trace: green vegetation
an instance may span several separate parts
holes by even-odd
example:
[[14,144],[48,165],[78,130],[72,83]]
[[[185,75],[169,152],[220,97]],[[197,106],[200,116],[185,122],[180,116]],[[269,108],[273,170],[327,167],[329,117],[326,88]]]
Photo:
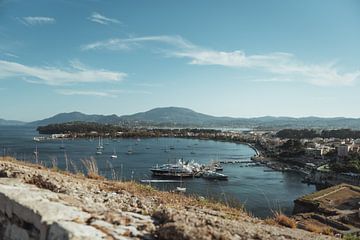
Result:
[[312,129],[284,129],[277,132],[276,136],[280,138],[299,139],[310,139],[318,137],[325,138],[338,138],[342,139],[351,138],[355,139],[360,138],[360,131],[348,129],[327,130],[317,131],[316,131]]
[[284,144],[279,147],[280,152],[279,155],[281,157],[294,157],[304,155],[305,152],[303,144],[298,140],[295,140],[291,139],[287,141]]
[[46,126],[39,126],[37,129],[40,134],[68,134],[72,137],[89,137],[93,136],[126,137],[150,137],[169,136],[173,136],[177,135],[184,136],[189,132],[195,134],[199,133],[206,134],[210,134],[222,132],[220,130],[208,129],[192,129],[188,128],[182,129],[163,129],[133,128],[129,128],[117,125],[108,124],[104,124],[84,122],[67,122],[69,123],[54,124],[50,124]]
[[341,161],[337,161],[330,164],[331,171],[332,170],[336,172],[347,172],[360,173],[360,154],[358,153],[350,153],[345,159]]

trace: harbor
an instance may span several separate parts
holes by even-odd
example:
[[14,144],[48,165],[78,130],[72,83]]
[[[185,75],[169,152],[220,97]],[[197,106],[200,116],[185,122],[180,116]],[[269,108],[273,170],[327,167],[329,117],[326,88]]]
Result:
[[[18,128],[3,127],[0,136],[0,146],[6,154],[22,161],[35,163],[34,151],[37,149],[38,162],[51,168],[54,163],[58,169],[68,169],[73,172],[83,170],[81,159],[95,158],[100,175],[110,179],[127,180],[141,182],[141,180],[151,180],[143,183],[164,191],[174,191],[179,187],[186,188],[185,194],[194,195],[227,203],[231,205],[235,202],[244,204],[248,210],[258,217],[272,216],[272,210],[281,208],[283,212],[291,214],[294,199],[311,192],[315,191],[315,187],[301,182],[302,176],[294,172],[282,172],[274,171],[266,172],[269,168],[262,164],[258,166],[253,165],[250,158],[255,155],[254,150],[247,145],[229,142],[179,138],[140,138],[140,142],[135,138],[112,139],[106,138],[102,139],[103,144],[102,155],[95,155],[99,144],[98,136],[92,139],[82,138],[69,138],[45,141],[35,142],[32,137],[39,135],[34,129],[29,127]],[[219,161],[234,161],[239,163],[226,163],[220,164],[223,170],[218,172],[228,176],[227,180],[212,180],[202,177],[177,178],[169,179],[152,175],[151,168],[165,164],[175,164],[181,157],[185,161],[192,161],[204,165]],[[111,158],[115,151],[117,158]],[[63,143],[64,149],[60,149]]]

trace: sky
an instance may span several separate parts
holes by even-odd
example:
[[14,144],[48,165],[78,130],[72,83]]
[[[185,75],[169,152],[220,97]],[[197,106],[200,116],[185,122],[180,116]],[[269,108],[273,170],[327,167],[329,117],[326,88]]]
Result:
[[285,116],[360,117],[359,105],[360,101],[360,0],[292,0],[286,1],[190,0],[177,1],[161,0],[154,1],[138,0],[107,1],[93,0],[33,0],[0,0],[0,118],[30,121],[45,118],[61,112],[79,111],[90,114],[130,114],[158,107],[174,106],[190,108],[196,111],[217,116],[247,117],[266,116]]

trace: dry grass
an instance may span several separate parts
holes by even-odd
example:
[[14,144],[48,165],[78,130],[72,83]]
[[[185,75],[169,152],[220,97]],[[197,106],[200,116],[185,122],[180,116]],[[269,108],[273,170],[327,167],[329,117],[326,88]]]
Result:
[[305,230],[316,233],[320,234],[331,235],[331,236],[334,235],[334,234],[331,228],[322,226],[319,225],[311,222],[306,222],[300,227],[303,228]]
[[0,160],[5,162],[9,162],[17,164],[21,164],[22,165],[31,167],[39,169],[46,169],[46,167],[38,163],[39,164],[28,162],[20,161],[14,158],[9,156],[4,156],[6,157],[2,156],[4,157],[0,157]]
[[100,176],[99,172],[95,158],[91,157],[90,159],[81,159],[81,161],[86,170],[87,174],[87,177],[93,179],[98,180],[102,180],[105,178],[101,176]]
[[265,224],[269,225],[273,225],[274,226],[279,224],[274,220],[276,219],[273,218],[266,218],[264,221]]
[[225,214],[228,218],[233,219],[238,219],[243,218],[249,216],[243,210],[243,206],[240,208],[235,208],[227,206],[225,204],[208,199],[204,198],[200,198],[195,196],[189,196],[181,194],[166,192],[159,191],[148,185],[144,185],[139,183],[133,182],[104,181],[100,184],[100,189],[107,191],[111,191],[116,192],[125,191],[130,193],[136,196],[147,197],[152,198],[156,200],[157,204],[161,205],[165,205],[180,209],[189,206],[194,207],[211,209],[216,211],[220,211]]
[[295,220],[291,218],[288,217],[280,212],[275,212],[275,216],[274,218],[275,222],[276,222],[281,225],[289,228],[296,228],[297,225]]

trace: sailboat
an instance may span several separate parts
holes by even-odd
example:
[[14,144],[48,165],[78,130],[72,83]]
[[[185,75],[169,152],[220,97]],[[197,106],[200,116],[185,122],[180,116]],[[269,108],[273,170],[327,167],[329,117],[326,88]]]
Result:
[[104,147],[102,143],[101,137],[99,135],[99,143],[97,147],[98,151],[100,149],[104,149]]
[[183,183],[182,179],[182,175],[180,175],[180,186],[176,187],[176,190],[175,191],[179,193],[183,193],[186,192],[186,187],[183,187],[182,184]]
[[65,149],[64,143],[62,139],[62,145],[61,143],[60,149]]
[[131,146],[129,146],[127,153],[129,155],[131,155],[133,152]]
[[38,163],[39,152],[37,146],[37,144],[34,152],[33,152],[36,163]]
[[112,155],[111,154],[111,159],[117,159],[118,156],[117,155],[115,149],[114,150],[114,151]]

